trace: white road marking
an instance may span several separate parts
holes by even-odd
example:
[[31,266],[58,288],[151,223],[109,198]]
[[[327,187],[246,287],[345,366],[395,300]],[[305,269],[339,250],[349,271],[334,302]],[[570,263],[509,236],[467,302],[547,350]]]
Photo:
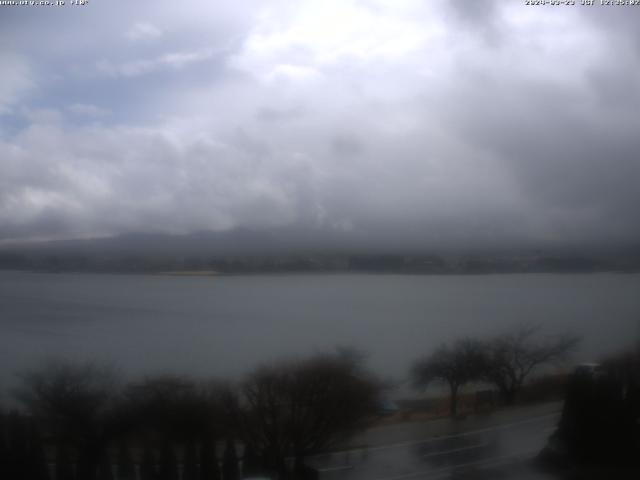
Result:
[[367,447],[341,451],[327,454],[320,454],[308,457],[309,459],[325,457],[329,455],[334,455],[343,454],[348,452],[353,453],[363,451],[371,452],[389,449],[407,447],[456,438],[463,437],[499,430],[503,430],[524,424],[537,422],[557,416],[561,413],[559,411],[554,413],[533,417],[527,419],[470,431],[442,436],[432,437],[425,439],[378,446],[374,447]]
[[429,458],[454,453],[471,450],[476,449],[487,446],[489,444],[485,442],[467,446],[453,449],[442,451],[435,452],[423,455],[422,454],[422,458]]
[[[426,444],[444,440],[466,437],[483,433],[509,429],[520,425],[539,422],[559,416],[560,412],[555,412],[522,420],[469,431],[465,432],[435,437],[414,441],[402,442],[374,447],[367,447],[311,456],[307,459],[317,459],[330,456],[344,455],[348,458],[350,454],[365,453]],[[450,474],[453,469],[470,466],[485,468],[516,459],[520,456],[539,451],[531,450],[519,453],[459,464],[437,470],[428,470],[377,479],[378,480],[402,480],[427,475],[431,478],[437,479]],[[426,458],[479,448],[488,444],[486,442],[472,445],[423,455],[422,458]],[[354,464],[344,464],[339,466],[320,468],[316,469],[321,473],[341,471],[355,468]],[[544,428],[544,432],[553,431],[555,427]]]

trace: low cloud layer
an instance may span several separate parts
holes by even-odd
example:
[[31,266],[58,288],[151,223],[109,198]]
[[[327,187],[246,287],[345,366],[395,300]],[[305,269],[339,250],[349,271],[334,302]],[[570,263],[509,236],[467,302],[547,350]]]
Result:
[[98,236],[137,231],[184,233],[199,230],[293,226],[319,230],[365,232],[418,239],[430,243],[634,243],[640,238],[636,207],[640,202],[638,89],[640,38],[636,26],[637,9],[599,7],[531,8],[520,2],[401,1],[195,2],[184,5],[98,0],[84,7],[0,7],[0,69],[0,241]]

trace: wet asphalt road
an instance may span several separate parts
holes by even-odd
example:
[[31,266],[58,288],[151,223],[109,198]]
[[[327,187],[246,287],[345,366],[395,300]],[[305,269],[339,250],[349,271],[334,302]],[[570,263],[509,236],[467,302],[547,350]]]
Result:
[[531,460],[539,453],[554,430],[559,418],[559,412],[544,413],[526,411],[516,417],[500,423],[478,428],[471,424],[471,429],[461,432],[446,434],[427,439],[428,433],[421,439],[367,447],[316,457],[309,462],[320,472],[319,480],[392,480],[415,479],[544,479],[549,477],[536,469]]

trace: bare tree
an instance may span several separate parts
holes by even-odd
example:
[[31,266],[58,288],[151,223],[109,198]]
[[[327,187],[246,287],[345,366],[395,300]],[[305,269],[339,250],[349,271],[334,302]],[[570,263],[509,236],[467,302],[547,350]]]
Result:
[[19,376],[21,384],[14,392],[15,396],[35,418],[47,424],[48,429],[58,436],[78,438],[91,433],[93,429],[99,428],[100,418],[106,411],[117,393],[117,376],[112,368],[92,363],[72,363],[65,361],[53,360],[36,369],[31,370]]
[[202,441],[207,437],[223,437],[228,429],[228,421],[224,414],[223,395],[226,390],[226,385],[214,382],[206,383],[195,381],[187,377],[170,375],[150,376],[141,381],[129,384],[124,390],[117,412],[119,427],[123,432],[132,431],[145,432],[164,441],[193,442]]
[[416,362],[412,369],[413,382],[417,387],[425,388],[434,381],[440,381],[448,385],[450,392],[450,414],[454,417],[457,413],[458,395],[460,387],[469,382],[480,379],[484,370],[485,355],[481,342],[470,339],[461,339],[450,345],[443,345],[430,355]]
[[515,331],[502,335],[487,343],[486,354],[486,368],[484,376],[486,380],[496,385],[502,397],[506,404],[513,404],[526,379],[534,370],[543,365],[556,363],[565,360],[570,352],[579,344],[579,337],[567,334],[552,337],[542,338],[538,335],[540,327],[527,325],[518,327]]
[[378,383],[362,370],[354,356],[337,354],[331,355],[319,355],[303,361],[282,363],[274,366],[263,367],[251,374],[242,386],[240,393],[240,423],[246,441],[252,449],[260,455],[268,466],[283,470],[285,457],[294,456],[298,462],[305,455],[322,450],[346,438],[358,430],[372,416],[378,396]]
[[117,391],[117,376],[111,368],[90,363],[71,363],[64,361],[50,361],[41,367],[21,375],[21,385],[15,392],[16,397],[47,432],[55,437],[59,444],[74,447],[79,453],[78,474],[87,479],[94,478],[97,466],[103,453],[107,440],[105,429],[107,416]]

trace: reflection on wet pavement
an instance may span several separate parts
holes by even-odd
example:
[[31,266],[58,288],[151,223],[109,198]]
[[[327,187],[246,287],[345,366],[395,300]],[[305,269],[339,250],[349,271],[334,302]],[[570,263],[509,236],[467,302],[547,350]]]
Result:
[[316,457],[307,462],[319,471],[319,480],[387,480],[448,478],[453,479],[497,478],[502,479],[517,478],[537,479],[548,478],[543,474],[533,469],[530,462],[544,446],[558,419],[558,414],[552,413],[491,427],[422,440],[358,449]]

